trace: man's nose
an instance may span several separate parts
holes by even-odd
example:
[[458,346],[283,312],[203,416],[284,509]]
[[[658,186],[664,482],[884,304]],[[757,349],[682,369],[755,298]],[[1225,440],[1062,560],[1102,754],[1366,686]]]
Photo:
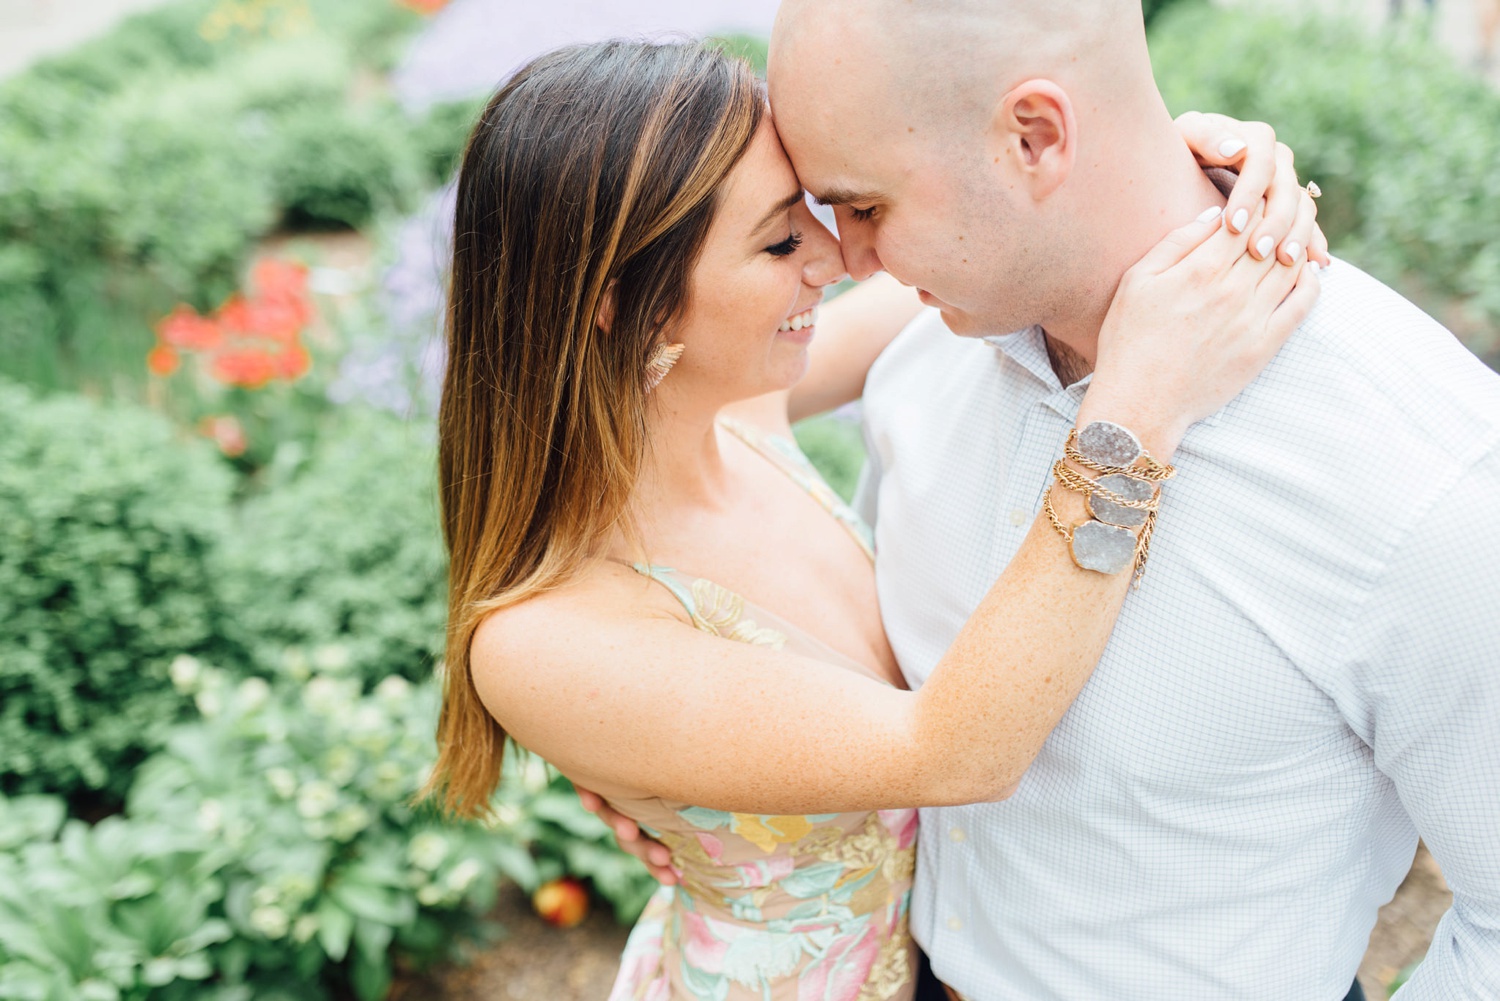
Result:
[[822,287],[837,282],[845,276],[845,265],[838,240],[815,216],[806,220],[804,230],[807,255],[805,259],[803,277],[805,284],[814,287]]
[[851,221],[840,220],[839,229],[845,272],[856,281],[863,281],[884,269],[874,248],[873,235],[867,226]]

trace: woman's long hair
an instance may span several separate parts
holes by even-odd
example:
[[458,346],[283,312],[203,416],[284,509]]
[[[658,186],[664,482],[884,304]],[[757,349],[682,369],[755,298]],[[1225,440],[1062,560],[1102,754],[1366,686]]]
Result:
[[450,559],[449,612],[437,762],[418,799],[441,794],[444,810],[465,817],[485,817],[500,775],[506,733],[481,704],[470,674],[470,642],[484,615],[560,585],[599,553],[611,533],[626,524],[627,506],[647,452],[646,365],[664,326],[682,313],[691,273],[713,219],[717,191],[749,145],[764,115],[764,92],[746,64],[703,45],[612,42],[561,49],[536,59],[507,82],[487,106],[466,147],[459,176],[448,319],[448,361],[439,416],[439,471],[443,526]]

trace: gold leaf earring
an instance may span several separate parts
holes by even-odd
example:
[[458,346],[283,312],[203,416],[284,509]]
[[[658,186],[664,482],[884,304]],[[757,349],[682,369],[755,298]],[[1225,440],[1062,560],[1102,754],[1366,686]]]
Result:
[[653,352],[648,361],[645,377],[645,390],[649,393],[657,387],[681,357],[685,349],[685,345],[681,343],[660,344]]

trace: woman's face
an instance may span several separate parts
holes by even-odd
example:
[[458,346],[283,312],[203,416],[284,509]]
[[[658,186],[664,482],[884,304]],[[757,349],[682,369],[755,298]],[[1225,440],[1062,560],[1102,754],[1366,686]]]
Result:
[[666,338],[685,344],[684,354],[670,377],[677,393],[689,391],[719,405],[791,387],[806,373],[808,347],[815,333],[814,320],[824,287],[840,279],[845,270],[836,238],[812,215],[768,116],[719,192],[717,211],[694,271],[683,316]]

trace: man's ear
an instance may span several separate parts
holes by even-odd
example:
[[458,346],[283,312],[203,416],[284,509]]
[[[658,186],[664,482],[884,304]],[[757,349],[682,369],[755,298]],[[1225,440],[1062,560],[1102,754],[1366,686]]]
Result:
[[1008,161],[1007,168],[1036,200],[1046,199],[1063,184],[1071,173],[1076,154],[1077,126],[1071,101],[1063,89],[1049,79],[1031,79],[1020,84],[1001,97],[992,124],[992,132],[1000,158]]

